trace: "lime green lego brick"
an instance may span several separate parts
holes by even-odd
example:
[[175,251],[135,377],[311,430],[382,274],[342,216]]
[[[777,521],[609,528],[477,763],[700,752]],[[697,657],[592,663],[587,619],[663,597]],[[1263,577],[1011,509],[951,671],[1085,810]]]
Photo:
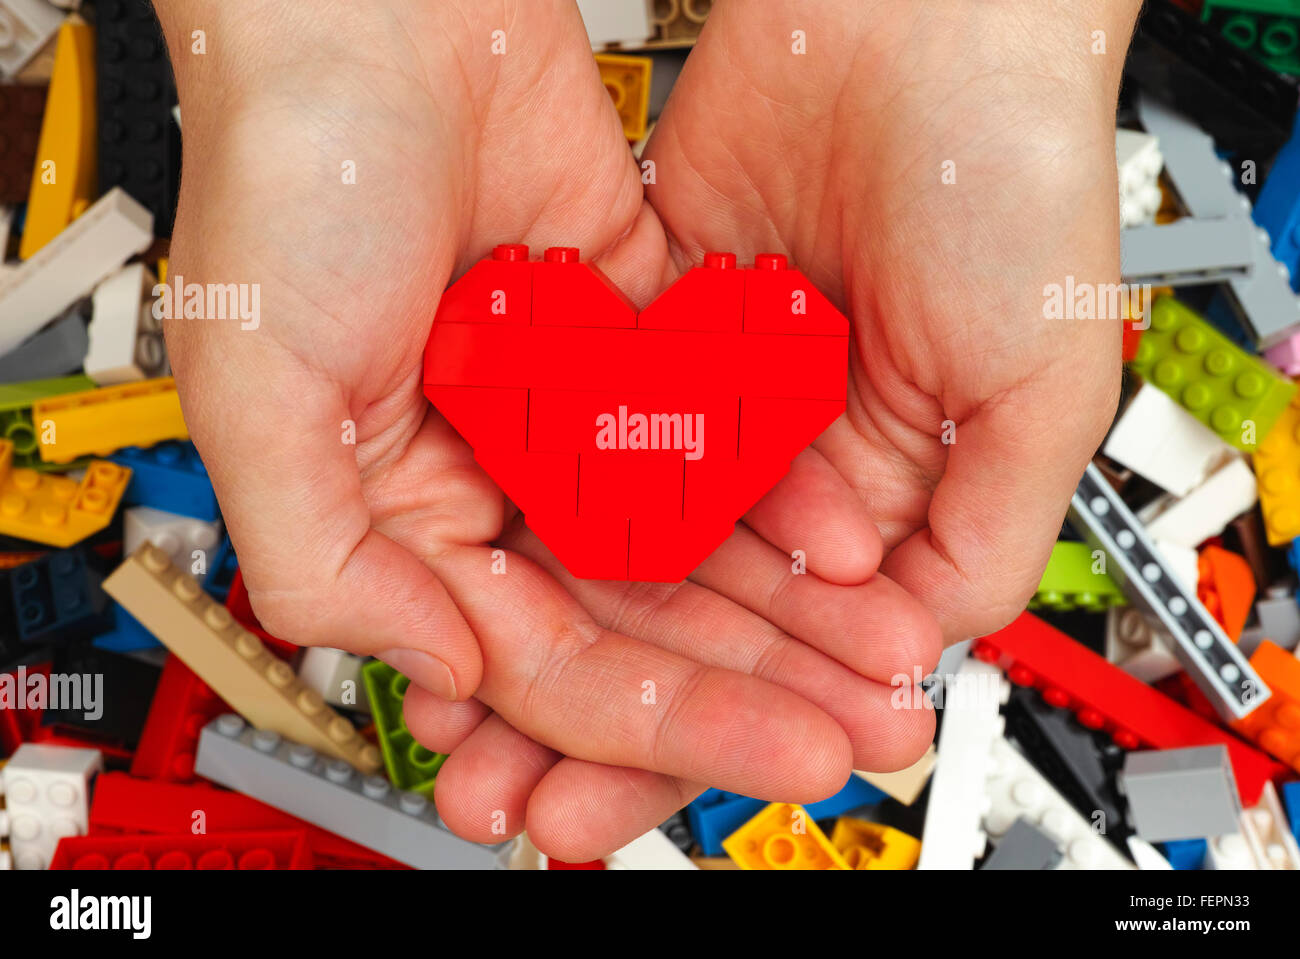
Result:
[[[1148,382],[1165,392],[1227,443],[1244,452],[1254,452],[1286,408],[1297,386],[1264,361],[1245,352],[1192,310],[1172,297],[1158,297],[1151,308],[1151,327],[1144,332],[1132,368]],[[1254,423],[1253,432],[1243,428],[1247,420]]]
[[382,661],[373,661],[362,667],[363,682],[367,692],[383,758],[391,782],[399,789],[428,795],[432,793],[438,770],[448,756],[432,752],[416,742],[406,725],[403,714],[403,702],[410,680]]
[[1275,71],[1291,74],[1300,73],[1300,0],[1204,0],[1202,20],[1217,29],[1226,39]]
[[0,384],[0,412],[29,409],[35,401],[58,395],[95,389],[96,384],[86,376],[79,374],[70,376],[5,384]]
[[1080,609],[1095,612],[1103,612],[1108,608],[1127,604],[1127,598],[1121,589],[1105,572],[1093,572],[1094,561],[1093,550],[1084,542],[1060,541],[1055,544],[1038,589],[1029,605],[1031,609],[1046,608],[1061,611]]

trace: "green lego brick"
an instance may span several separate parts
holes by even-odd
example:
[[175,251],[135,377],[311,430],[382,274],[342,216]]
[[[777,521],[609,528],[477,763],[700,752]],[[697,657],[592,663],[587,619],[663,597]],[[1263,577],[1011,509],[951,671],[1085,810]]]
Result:
[[[1144,332],[1132,368],[1146,380],[1166,393],[1226,442],[1244,452],[1254,452],[1287,407],[1297,386],[1264,361],[1244,351],[1193,311],[1172,297],[1157,297],[1152,307],[1150,328]],[[1247,436],[1243,424],[1248,420],[1254,423],[1253,436]]]
[[31,407],[35,401],[62,394],[83,391],[96,388],[94,382],[84,375],[76,375],[0,385],[0,436],[14,441],[14,466],[44,472],[57,471],[62,472],[83,467],[91,461],[89,457],[70,463],[48,463],[40,459],[36,432],[31,417]]
[[362,677],[368,695],[386,769],[393,785],[402,790],[429,795],[433,790],[437,773],[447,755],[435,753],[416,742],[406,725],[403,715],[403,701],[410,680],[382,661],[373,661],[362,667]]
[[1094,557],[1090,546],[1082,542],[1058,541],[1055,545],[1039,586],[1029,605],[1030,609],[1045,608],[1061,611],[1082,609],[1093,612],[1102,612],[1111,607],[1127,604],[1127,598],[1121,589],[1107,574],[1093,572]]
[[1300,74],[1300,0],[1204,0],[1202,19],[1230,41],[1273,70],[1289,74]]

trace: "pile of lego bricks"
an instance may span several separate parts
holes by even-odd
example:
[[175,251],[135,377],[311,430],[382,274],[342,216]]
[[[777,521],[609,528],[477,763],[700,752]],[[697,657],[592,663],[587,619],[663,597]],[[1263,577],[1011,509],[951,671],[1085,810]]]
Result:
[[[1140,305],[1150,323],[1125,322],[1128,391],[1114,427],[1082,482],[1030,610],[1003,631],[950,650],[927,686],[941,713],[938,740],[912,768],[888,774],[856,771],[836,796],[803,807],[710,790],[658,828],[598,863],[550,862],[523,836],[494,847],[468,843],[443,828],[431,801],[441,757],[418,744],[401,719],[407,680],[385,664],[327,648],[304,649],[266,633],[253,615],[206,471],[188,439],[152,306],[154,282],[164,279],[180,156],[179,116],[165,51],[146,0],[0,0],[0,164],[0,555],[0,866],[21,868],[1300,869],[1300,672],[1296,566],[1300,561],[1300,301],[1300,136],[1293,137],[1300,59],[1276,40],[1300,29],[1300,15],[1278,0],[1149,0],[1127,63],[1117,134],[1124,281],[1152,286]],[[702,0],[597,0],[581,4],[604,81],[630,141],[641,145],[709,6]],[[46,160],[61,174],[43,181]]]

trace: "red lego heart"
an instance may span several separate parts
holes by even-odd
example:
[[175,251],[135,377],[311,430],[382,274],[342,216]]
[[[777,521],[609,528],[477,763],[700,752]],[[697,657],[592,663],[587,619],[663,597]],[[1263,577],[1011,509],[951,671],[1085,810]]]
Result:
[[472,446],[479,463],[523,512],[530,526],[572,574],[581,578],[679,582],[731,534],[736,521],[788,471],[791,460],[845,409],[848,322],[782,255],[761,254],[752,268],[738,269],[734,254],[711,253],[638,314],[621,292],[571,248],[550,248],[541,261],[530,260],[526,245],[502,245],[446,290],[435,318],[425,356],[424,393]]

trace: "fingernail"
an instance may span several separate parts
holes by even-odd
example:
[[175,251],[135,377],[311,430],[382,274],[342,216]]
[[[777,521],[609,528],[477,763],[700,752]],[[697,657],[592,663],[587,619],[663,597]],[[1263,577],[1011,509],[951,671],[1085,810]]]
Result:
[[442,660],[431,654],[421,650],[405,648],[396,648],[377,654],[377,658],[388,664],[416,684],[445,699],[452,700],[457,699],[457,690],[452,671]]

